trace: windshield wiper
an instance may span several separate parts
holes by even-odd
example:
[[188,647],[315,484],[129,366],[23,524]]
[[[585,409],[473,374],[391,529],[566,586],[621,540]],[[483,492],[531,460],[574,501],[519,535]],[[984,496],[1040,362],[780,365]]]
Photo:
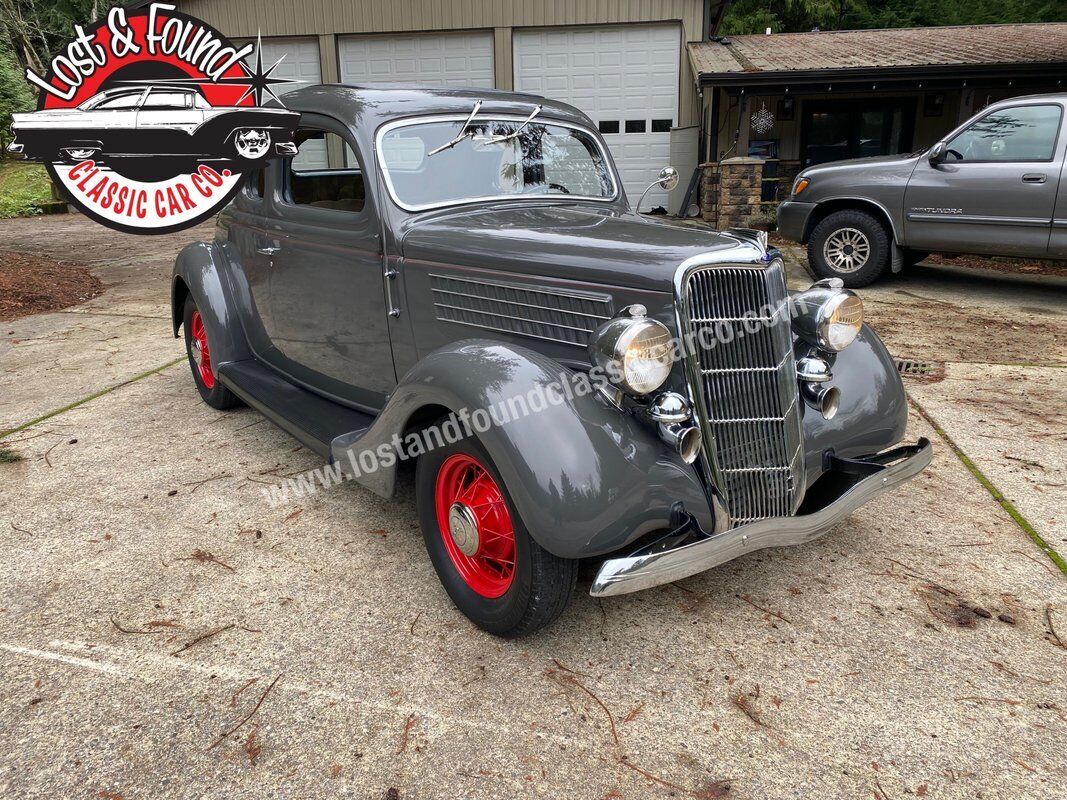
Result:
[[445,150],[450,149],[469,136],[467,132],[468,128],[480,109],[483,101],[478,100],[476,104],[457,135],[447,143],[432,150],[427,154],[427,158]]
[[490,144],[495,144],[507,141],[518,137],[521,132],[541,111],[544,106],[538,105],[534,110],[515,130],[508,134],[503,135],[490,138],[487,143]]

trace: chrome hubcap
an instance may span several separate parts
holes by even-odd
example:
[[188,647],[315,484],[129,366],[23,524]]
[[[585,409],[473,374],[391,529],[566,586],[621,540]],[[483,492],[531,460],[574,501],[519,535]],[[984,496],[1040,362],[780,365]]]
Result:
[[200,342],[194,339],[191,344],[192,344],[191,351],[193,360],[198,367],[203,366],[203,352]]
[[472,557],[478,552],[480,540],[477,520],[471,508],[463,502],[455,502],[450,508],[448,517],[449,531],[455,545],[464,555]]
[[831,234],[824,243],[823,253],[825,261],[834,271],[842,273],[850,273],[861,269],[867,262],[870,256],[870,242],[864,233],[854,228],[841,228]]

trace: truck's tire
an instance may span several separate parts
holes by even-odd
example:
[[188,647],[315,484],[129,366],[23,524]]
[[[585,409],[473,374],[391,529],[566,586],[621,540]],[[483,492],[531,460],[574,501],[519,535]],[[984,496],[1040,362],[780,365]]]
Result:
[[856,288],[866,286],[878,279],[888,270],[890,259],[890,236],[882,222],[868,212],[857,209],[846,209],[831,213],[815,227],[808,244],[809,265],[820,278],[841,278],[847,288]]
[[453,444],[431,450],[418,458],[416,470],[416,500],[420,523],[427,551],[443,586],[457,608],[484,631],[506,638],[515,638],[544,627],[559,617],[570,601],[577,581],[578,560],[561,559],[538,546],[516,512],[491,458],[474,436],[469,436]]
[[186,348],[195,384],[200,395],[207,405],[218,410],[225,410],[241,405],[242,401],[218,381],[217,376],[213,373],[210,349],[206,328],[192,296],[186,298],[183,317],[183,324]]

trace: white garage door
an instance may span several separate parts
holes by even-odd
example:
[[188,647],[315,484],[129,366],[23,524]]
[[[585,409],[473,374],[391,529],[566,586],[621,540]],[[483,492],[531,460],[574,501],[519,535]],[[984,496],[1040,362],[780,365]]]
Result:
[[[320,63],[318,42],[316,38],[274,38],[262,40],[262,58],[265,69],[281,59],[283,59],[271,76],[302,81],[300,83],[284,84],[272,88],[279,95],[310,85],[321,83]],[[300,152],[293,162],[306,169],[327,167],[327,154],[324,140],[309,140],[301,145]],[[247,62],[254,64],[254,52]]]
[[[670,128],[677,124],[681,32],[677,25],[636,25],[556,30],[521,30],[514,37],[515,91],[536,93],[572,104],[590,116],[603,133],[619,169],[630,203],[636,203],[643,189],[657,177],[659,170],[670,162]],[[643,209],[667,204],[667,193],[657,188],[650,192]]]
[[492,88],[494,84],[492,33],[488,32],[457,33],[386,36],[355,36],[339,38],[340,74],[343,82],[360,83],[387,82],[406,82],[438,87],[471,87]]

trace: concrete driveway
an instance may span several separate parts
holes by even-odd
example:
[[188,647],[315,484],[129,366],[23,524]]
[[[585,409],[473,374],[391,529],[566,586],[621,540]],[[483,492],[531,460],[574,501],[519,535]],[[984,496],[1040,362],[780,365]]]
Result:
[[84,307],[2,324],[0,428],[20,428],[0,441],[24,457],[0,469],[0,795],[30,797],[708,798],[1059,798],[1067,779],[1067,581],[1037,540],[1064,553],[1067,307],[1064,286],[939,268],[865,291],[870,315],[895,354],[929,362],[936,377],[907,382],[915,405],[910,436],[931,436],[937,448],[932,468],[898,492],[869,504],[824,539],[804,547],[757,553],[701,576],[636,595],[600,601],[588,597],[589,573],[564,618],[548,631],[508,643],[479,632],[451,607],[423,550],[409,485],[391,502],[348,484],[275,510],[261,497],[265,482],[317,465],[317,459],[248,409],[217,413],[200,403],[178,342],[170,338],[167,286],[172,255],[193,233],[161,238],[122,237],[74,216],[0,223],[3,246],[90,260],[109,290]]

